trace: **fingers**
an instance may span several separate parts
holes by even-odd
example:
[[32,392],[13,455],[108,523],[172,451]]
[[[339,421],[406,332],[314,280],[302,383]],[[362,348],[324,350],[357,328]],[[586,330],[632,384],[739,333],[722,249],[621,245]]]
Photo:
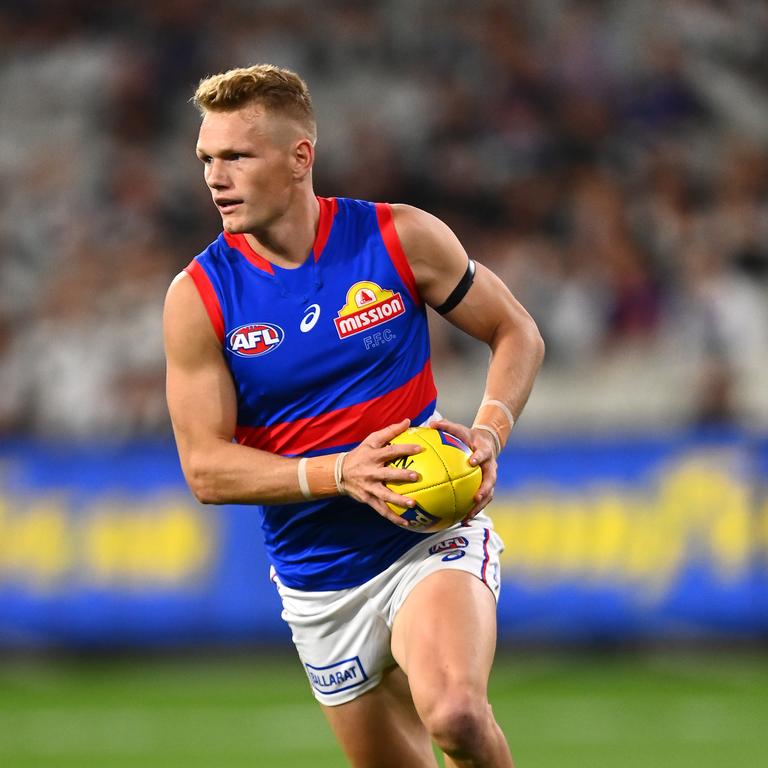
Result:
[[424,450],[423,446],[416,444],[389,444],[378,450],[380,460],[387,464],[393,464],[400,467],[406,468],[411,465],[407,458]]
[[[345,466],[349,468],[350,480],[347,484],[348,493],[358,500],[367,504],[383,517],[394,524],[407,529],[410,524],[387,505],[412,509],[416,502],[408,497],[397,493],[390,486],[404,485],[416,482],[420,477],[410,466],[409,458],[425,449],[417,444],[390,444],[391,440],[404,432],[410,426],[410,421],[405,419],[370,434],[350,455]],[[495,445],[491,435],[482,430],[475,430],[451,421],[441,419],[431,422],[428,426],[450,433],[466,443],[473,450],[468,461],[474,466],[481,466],[482,480],[474,499],[474,504],[464,520],[469,521],[492,501],[496,477]]]
[[379,448],[383,447],[389,443],[392,439],[406,430],[410,425],[410,419],[405,419],[400,422],[388,426],[369,435],[365,442],[369,447]]
[[487,458],[480,465],[482,473],[482,480],[479,488],[474,497],[475,505],[466,518],[471,519],[486,507],[493,499],[497,477],[497,464],[495,459],[494,446],[488,447]]
[[400,470],[385,466],[381,475],[381,485],[376,489],[375,494],[368,503],[385,518],[401,527],[407,528],[414,523],[406,520],[399,514],[391,509],[389,505],[410,510],[416,506],[416,501],[408,496],[397,493],[397,486],[401,485],[404,494],[408,492],[413,483],[421,479],[420,473],[410,470]]
[[428,425],[429,427],[447,432],[456,436],[465,442],[471,439],[471,430],[464,425],[444,419],[439,419],[441,420],[430,421]]
[[413,462],[408,458],[423,451],[424,447],[417,444],[387,444],[382,447],[373,449],[375,453],[374,458],[375,466],[371,471],[371,479],[384,483],[392,482],[399,483],[415,482],[420,479],[420,475],[410,468]]
[[345,487],[348,494],[357,500],[367,504],[387,520],[401,527],[408,527],[408,522],[390,508],[387,503],[398,507],[411,508],[416,504],[413,500],[393,490],[387,484],[393,485],[400,484],[406,491],[408,485],[419,480],[421,476],[411,468],[409,457],[424,450],[423,446],[416,444],[390,444],[391,440],[404,432],[410,424],[410,420],[405,419],[372,433],[356,448],[350,452],[345,462]]
[[[382,448],[374,448],[367,447],[365,454],[361,454],[361,458],[365,463],[366,480],[383,483],[411,483],[420,480],[420,475],[411,468],[413,462],[408,458],[424,450],[423,446],[415,444],[389,444]],[[348,463],[348,467],[352,468],[352,464]]]
[[436,421],[430,422],[429,426],[452,434],[467,444],[473,451],[468,462],[473,466],[481,465],[490,459],[495,458],[493,440],[488,433],[482,430],[473,430],[463,425],[443,419]]
[[414,500],[407,496],[402,495],[387,489],[386,491],[381,493],[379,497],[383,502],[388,503],[401,508],[412,508],[417,504]]
[[492,438],[485,430],[473,430],[463,425],[443,419],[430,422],[429,426],[452,434],[462,440],[473,450],[469,458],[469,463],[474,466],[480,466],[482,471],[482,481],[474,497],[475,504],[464,519],[464,522],[468,522],[487,506],[492,501],[497,477],[495,446]]
[[482,465],[490,461],[495,460],[495,445],[494,447],[491,437],[491,443],[480,443],[469,447],[473,447],[473,452],[469,458],[469,463],[473,466]]
[[480,486],[473,499],[478,503],[484,502],[486,505],[494,493],[496,478],[496,470],[489,467],[487,471],[483,474],[483,478]]
[[[366,503],[370,506],[383,517],[392,523],[400,527],[406,528],[410,527],[408,521],[391,510],[383,500],[373,497]],[[396,494],[392,494],[393,498],[402,500],[403,503],[396,501],[391,502],[401,506],[413,506],[414,502],[406,497],[399,496]]]
[[479,488],[474,497],[475,504],[467,515],[464,521],[468,521],[474,517],[488,505],[493,500],[496,478],[495,465],[483,472],[483,479]]

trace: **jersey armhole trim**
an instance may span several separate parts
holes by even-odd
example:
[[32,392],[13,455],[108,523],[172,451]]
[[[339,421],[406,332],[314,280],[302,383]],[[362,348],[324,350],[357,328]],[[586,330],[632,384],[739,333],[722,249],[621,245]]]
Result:
[[420,307],[423,303],[411,267],[408,261],[395,227],[392,214],[391,205],[387,203],[375,203],[377,217],[380,233],[389,256],[399,276],[415,304]]
[[223,315],[218,297],[208,275],[197,260],[193,260],[184,270],[191,278],[199,294],[217,337],[222,344],[224,340],[224,324]]

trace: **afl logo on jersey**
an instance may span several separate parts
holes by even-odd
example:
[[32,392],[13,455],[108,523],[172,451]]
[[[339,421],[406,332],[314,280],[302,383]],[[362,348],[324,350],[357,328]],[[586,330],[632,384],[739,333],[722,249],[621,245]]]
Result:
[[283,329],[276,325],[267,323],[251,323],[240,327],[230,333],[229,338],[229,346],[232,352],[243,357],[253,357],[265,354],[277,348],[283,340],[285,335]]
[[390,290],[383,289],[377,284],[370,281],[361,281],[351,286],[346,295],[346,302],[339,312],[334,321],[339,338],[343,339],[382,324],[404,313],[405,309],[401,295]]

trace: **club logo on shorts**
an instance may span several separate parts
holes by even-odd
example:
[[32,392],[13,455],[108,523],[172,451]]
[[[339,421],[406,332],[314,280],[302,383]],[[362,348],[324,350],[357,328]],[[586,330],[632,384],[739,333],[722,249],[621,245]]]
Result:
[[318,667],[305,663],[307,673],[311,686],[321,693],[328,694],[334,694],[360,685],[368,679],[358,656],[357,656],[322,667]]
[[251,323],[242,326],[231,332],[228,338],[229,346],[232,352],[242,357],[253,357],[265,354],[277,348],[283,340],[285,335],[283,329],[276,325],[268,323]]
[[405,312],[405,308],[401,295],[390,290],[383,289],[376,283],[369,281],[361,281],[352,285],[346,295],[346,303],[339,311],[334,321],[339,338],[343,339],[387,322]]

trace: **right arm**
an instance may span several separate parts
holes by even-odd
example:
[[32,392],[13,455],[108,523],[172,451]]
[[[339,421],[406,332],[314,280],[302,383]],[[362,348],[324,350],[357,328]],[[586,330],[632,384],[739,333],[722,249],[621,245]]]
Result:
[[[192,492],[199,501],[212,504],[233,503],[275,504],[305,501],[298,484],[297,459],[284,457],[233,442],[237,413],[236,392],[218,340],[193,281],[186,273],[181,273],[171,284],[166,298],[163,321],[167,368],[166,388],[168,405],[183,472]],[[388,445],[389,441],[408,426],[405,421],[371,434],[345,457],[343,475],[345,492],[370,506],[393,522],[403,526],[403,520],[391,512],[384,502],[389,501],[406,507],[410,500],[389,490],[383,482],[397,480],[404,482],[412,477],[408,471],[385,466],[392,459],[418,452],[418,446]],[[335,454],[311,458],[307,463],[307,477],[314,498],[338,495],[334,478]]]

